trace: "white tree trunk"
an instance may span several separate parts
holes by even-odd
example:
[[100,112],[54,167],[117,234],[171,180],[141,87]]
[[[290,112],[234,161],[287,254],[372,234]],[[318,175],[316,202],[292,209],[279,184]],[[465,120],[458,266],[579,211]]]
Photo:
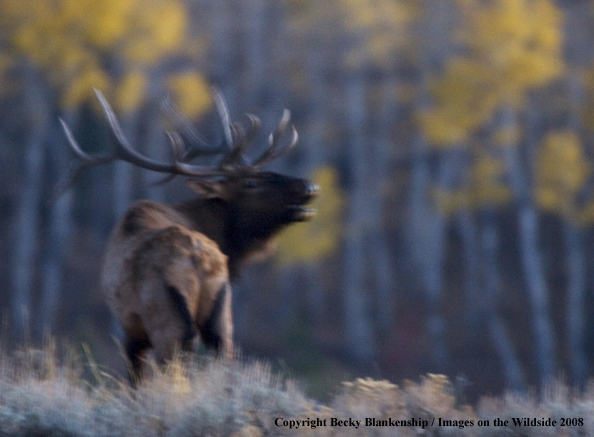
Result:
[[381,109],[371,136],[373,147],[368,148],[369,158],[368,181],[366,185],[370,211],[367,213],[374,219],[370,226],[367,242],[368,263],[374,283],[375,306],[378,316],[377,325],[386,332],[396,321],[394,315],[395,287],[389,242],[385,229],[384,217],[385,185],[390,178],[390,172],[392,168],[396,145],[391,143],[390,132],[393,124],[396,111],[396,106],[392,94],[397,87],[397,81],[390,77],[385,77],[381,86],[383,98]]
[[584,310],[586,306],[586,263],[584,257],[583,238],[583,231],[572,223],[564,222],[564,233],[566,248],[566,257],[568,281],[567,290],[567,301],[566,322],[568,349],[572,382],[581,386],[585,384],[587,377],[587,360],[585,350],[585,314]]
[[25,65],[23,97],[29,118],[29,135],[24,145],[24,163],[22,191],[17,207],[16,217],[12,277],[13,296],[12,301],[12,320],[16,337],[20,339],[28,332],[32,308],[32,299],[38,251],[39,237],[39,206],[42,200],[44,143],[51,111],[42,81],[32,65]]
[[368,206],[369,202],[368,193],[365,187],[368,182],[368,143],[365,138],[365,120],[366,112],[364,79],[358,74],[354,73],[347,83],[347,124],[350,128],[347,154],[350,165],[350,195],[346,215],[346,231],[343,250],[344,258],[344,322],[347,353],[355,360],[361,362],[372,360],[375,356],[375,343],[373,329],[373,319],[370,311],[369,292],[365,279],[365,273],[368,268],[365,256],[367,222],[370,218]]
[[[72,220],[72,206],[74,195],[74,190],[70,189],[57,198],[51,209],[49,227],[42,271],[42,292],[40,313],[37,319],[36,328],[39,338],[51,334],[53,331],[60,295],[64,286],[63,282],[64,264],[68,244],[74,228]],[[61,129],[57,128],[53,130],[55,134],[51,141],[55,148],[52,154],[52,165],[56,171],[58,178],[62,178],[68,170],[71,158]],[[71,112],[66,117],[66,122],[76,133],[76,115]]]
[[[572,221],[571,213],[566,215],[570,216],[564,218],[563,228],[566,250],[567,278],[567,299],[566,322],[566,330],[571,378],[573,383],[583,387],[587,379],[587,358],[585,348],[585,334],[586,322],[585,318],[586,296],[586,263],[584,249],[584,230]],[[585,93],[580,74],[575,71],[571,71],[568,76],[572,114],[569,128],[578,135],[580,131],[581,111],[584,104]]]
[[492,212],[488,210],[485,214],[485,223],[481,233],[481,239],[485,280],[483,292],[483,299],[487,304],[486,313],[488,328],[494,347],[500,358],[506,382],[506,388],[517,390],[525,389],[525,381],[521,363],[515,351],[513,342],[509,335],[504,323],[498,313],[498,303],[501,293],[501,277],[498,264],[499,233],[495,225],[495,220]]
[[[554,332],[549,314],[548,291],[542,257],[538,241],[538,226],[539,216],[530,191],[531,178],[527,167],[532,160],[532,156],[523,164],[519,146],[514,144],[503,146],[503,155],[505,159],[510,180],[518,202],[518,223],[520,260],[522,264],[530,310],[532,315],[535,343],[535,357],[540,381],[543,385],[554,375],[555,363]],[[514,129],[516,125],[515,114],[512,108],[506,108],[502,114],[502,129]],[[534,148],[535,139],[528,138],[527,142],[531,148]]]
[[464,316],[468,328],[473,330],[479,329],[484,320],[484,316],[492,309],[487,307],[486,302],[483,295],[484,291],[480,284],[482,264],[485,261],[481,259],[480,252],[480,233],[477,227],[475,214],[468,210],[463,210],[458,213],[457,218],[457,223],[462,242],[464,274],[465,306]]

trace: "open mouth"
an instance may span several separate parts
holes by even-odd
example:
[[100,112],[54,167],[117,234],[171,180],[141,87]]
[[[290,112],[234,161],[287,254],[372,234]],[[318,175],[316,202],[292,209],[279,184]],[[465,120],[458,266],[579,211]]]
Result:
[[316,215],[316,209],[303,206],[313,200],[318,194],[319,190],[319,186],[316,184],[308,182],[302,195],[300,199],[293,205],[288,206],[288,208],[292,213],[292,221],[298,222],[305,221],[309,220]]
[[309,208],[298,205],[294,205],[287,208],[292,211],[292,220],[298,222],[302,221],[306,221],[310,219],[316,215],[317,211],[313,208]]

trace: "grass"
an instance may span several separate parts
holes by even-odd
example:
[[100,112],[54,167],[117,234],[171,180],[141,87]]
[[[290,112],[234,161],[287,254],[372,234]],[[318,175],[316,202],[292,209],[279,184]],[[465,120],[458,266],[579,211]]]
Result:
[[[58,354],[52,342],[44,350],[28,349],[0,358],[0,436],[195,436],[362,435],[415,436],[419,435],[460,436],[565,436],[594,435],[594,384],[581,393],[573,394],[569,387],[560,382],[553,382],[538,399],[535,395],[509,393],[500,398],[484,398],[474,408],[457,405],[451,384],[445,376],[428,374],[418,382],[405,381],[402,386],[366,378],[344,383],[328,404],[324,405],[306,397],[295,382],[274,373],[263,362],[239,360],[233,366],[226,366],[214,359],[205,358],[198,362],[174,361],[163,369],[151,364],[151,375],[136,389],[103,371],[88,358],[75,357],[72,353]],[[366,418],[401,420],[436,422],[423,430],[420,426],[364,426]],[[557,426],[513,426],[512,418],[557,419]],[[361,420],[360,428],[331,426],[332,418]],[[583,419],[581,425],[559,427],[562,418]],[[509,426],[495,426],[495,418],[509,421]],[[438,426],[438,419],[449,420],[450,426]],[[489,426],[478,427],[478,420],[489,420]],[[326,419],[326,426],[311,427],[318,418],[318,425]],[[288,426],[277,426],[274,421],[280,419]],[[298,420],[301,427],[295,429]]]

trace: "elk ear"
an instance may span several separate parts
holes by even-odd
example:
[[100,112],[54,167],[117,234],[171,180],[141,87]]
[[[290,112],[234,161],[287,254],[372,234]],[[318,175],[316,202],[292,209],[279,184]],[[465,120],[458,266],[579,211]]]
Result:
[[218,198],[223,199],[225,198],[222,187],[220,183],[216,181],[209,181],[198,179],[189,179],[185,181],[191,189],[197,194],[201,197],[206,198]]

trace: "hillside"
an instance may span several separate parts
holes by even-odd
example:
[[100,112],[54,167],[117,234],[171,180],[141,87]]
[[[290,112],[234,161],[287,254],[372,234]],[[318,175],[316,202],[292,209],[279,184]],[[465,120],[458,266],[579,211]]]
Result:
[[[136,390],[96,366],[87,351],[86,359],[69,354],[62,360],[58,360],[55,346],[51,345],[44,350],[28,349],[2,359],[0,370],[0,436],[194,436],[359,435],[415,436],[419,435],[462,436],[504,435],[508,436],[593,435],[594,388],[591,384],[583,394],[572,396],[569,388],[561,382],[554,382],[540,397],[508,393],[500,398],[483,398],[475,408],[458,404],[456,389],[444,376],[430,374],[421,378],[419,382],[406,381],[400,386],[384,381],[360,379],[342,384],[326,406],[304,396],[298,383],[273,372],[262,362],[240,360],[230,368],[208,357],[184,366],[179,360],[162,369],[152,366],[152,375]],[[565,426],[572,419],[575,426]],[[508,426],[500,425],[508,420]]]

